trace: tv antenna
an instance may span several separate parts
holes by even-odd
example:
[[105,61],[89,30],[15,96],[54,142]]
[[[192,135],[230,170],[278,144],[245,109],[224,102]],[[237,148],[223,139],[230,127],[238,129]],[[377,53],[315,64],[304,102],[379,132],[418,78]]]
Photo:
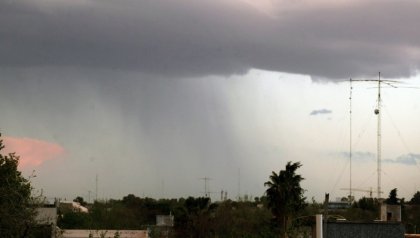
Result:
[[210,197],[209,184],[209,180],[210,182],[211,178],[205,177],[199,179],[204,181],[204,193],[205,197]]

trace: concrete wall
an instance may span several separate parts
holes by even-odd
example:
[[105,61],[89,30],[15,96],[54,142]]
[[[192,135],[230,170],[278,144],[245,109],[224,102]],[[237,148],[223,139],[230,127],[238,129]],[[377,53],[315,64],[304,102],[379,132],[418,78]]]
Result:
[[39,207],[41,208],[36,208],[36,212],[37,212],[35,219],[35,221],[39,224],[49,224],[47,225],[53,224],[53,226],[56,226],[57,224],[57,208],[55,207]]
[[117,232],[118,232],[120,238],[148,238],[148,234],[146,230],[77,230],[65,229],[67,230],[62,230],[62,232],[61,236],[57,236],[57,237],[64,238],[89,238],[90,233],[92,238],[102,238],[100,237],[109,238],[113,238],[115,237]]
[[324,230],[324,238],[404,238],[404,226],[400,223],[373,222],[369,223],[343,222],[329,222],[324,224],[323,228]]

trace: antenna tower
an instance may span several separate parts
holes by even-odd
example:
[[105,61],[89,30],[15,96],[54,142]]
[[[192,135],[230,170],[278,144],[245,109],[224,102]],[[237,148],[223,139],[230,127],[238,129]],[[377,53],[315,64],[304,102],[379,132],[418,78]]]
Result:
[[95,199],[97,202],[98,198],[98,176],[96,173],[95,185],[96,195],[95,193],[96,199]]
[[382,137],[381,130],[381,106],[382,108],[381,90],[382,84],[385,84],[391,87],[396,88],[398,88],[391,83],[398,83],[398,81],[387,80],[383,80],[382,81],[380,71],[377,79],[353,80],[350,82],[355,81],[376,82],[378,83],[377,105],[376,110],[375,108],[374,112],[377,116],[377,192],[377,198],[380,199],[382,191],[381,190],[381,172],[382,174],[381,167],[381,135]]
[[350,87],[349,106],[349,126],[350,124],[349,133],[349,159],[350,167],[349,171],[350,175],[350,179],[349,184],[350,184],[349,189],[349,203],[353,202],[352,201],[352,88],[353,90],[352,84],[352,80],[350,77]]
[[237,197],[238,201],[241,199],[241,195],[240,186],[241,188],[240,179],[241,181],[240,176],[240,168],[238,168],[238,199]]
[[380,194],[381,188],[381,80],[380,73],[379,71],[378,82],[378,91],[377,108],[374,113],[378,116],[377,125],[377,176],[378,174],[377,183],[377,195],[378,199],[381,198],[381,192]]

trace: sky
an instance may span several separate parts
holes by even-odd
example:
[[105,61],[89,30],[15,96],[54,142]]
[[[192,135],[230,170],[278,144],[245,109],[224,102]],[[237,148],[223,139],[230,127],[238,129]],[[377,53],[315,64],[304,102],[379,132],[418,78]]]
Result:
[[[326,192],[333,198],[347,196],[350,183],[350,153],[349,79],[377,79],[380,71],[384,80],[395,80],[397,88],[384,87],[382,97],[382,185],[385,198],[391,189],[397,188],[400,196],[409,200],[420,185],[415,183],[420,177],[420,152],[417,146],[419,141],[420,93],[415,87],[420,86],[420,34],[417,29],[419,2],[412,0],[403,1],[379,0],[370,1],[280,0],[174,0],[72,0],[2,0],[0,6],[0,128],[7,152],[16,152],[20,157],[19,167],[37,189],[47,196],[71,199],[82,195],[86,200],[120,198],[128,194],[158,198],[173,198],[204,195],[204,178],[209,178],[208,187],[214,200],[220,199],[220,190],[227,191],[230,199],[246,195],[254,197],[264,195],[264,183],[272,172],[282,170],[288,161],[300,161],[303,165],[298,171],[305,179],[302,184],[306,197],[322,201]],[[352,187],[363,190],[376,189],[376,150],[377,117],[374,113],[377,97],[376,83],[354,82],[352,93]],[[368,193],[360,192],[355,197],[368,196]]]

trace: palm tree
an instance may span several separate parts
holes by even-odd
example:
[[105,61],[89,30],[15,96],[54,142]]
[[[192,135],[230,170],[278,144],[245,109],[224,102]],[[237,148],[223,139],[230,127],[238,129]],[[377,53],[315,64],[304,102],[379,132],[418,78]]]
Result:
[[268,201],[268,205],[281,229],[280,237],[286,237],[286,232],[291,220],[291,218],[305,207],[305,197],[303,196],[304,190],[300,187],[300,183],[303,179],[301,176],[296,174],[296,170],[302,166],[299,162],[294,163],[288,162],[286,166],[285,170],[281,170],[278,174],[273,171],[269,179],[271,179],[263,184],[269,188],[266,191]]

